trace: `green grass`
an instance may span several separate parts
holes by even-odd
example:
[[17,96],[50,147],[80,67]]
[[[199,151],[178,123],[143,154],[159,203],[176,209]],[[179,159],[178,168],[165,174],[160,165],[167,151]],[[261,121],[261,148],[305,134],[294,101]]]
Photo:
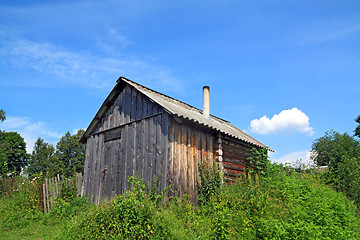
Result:
[[46,225],[40,222],[34,221],[33,222],[26,226],[27,227],[13,229],[9,230],[2,230],[1,233],[1,239],[7,240],[16,239],[22,239],[27,240],[40,239],[44,240],[45,239],[52,239],[57,235],[62,232],[66,222],[60,222],[56,224],[50,225]]
[[99,206],[90,206],[85,199],[71,198],[59,199],[56,207],[51,213],[44,215],[29,205],[21,207],[16,205],[23,202],[24,198],[29,198],[30,193],[24,194],[18,193],[8,198],[1,198],[0,203],[0,230],[2,239],[156,239],[360,239],[360,221],[357,207],[341,193],[337,192],[327,185],[323,184],[317,174],[303,172],[299,173],[293,172],[275,165],[271,165],[266,175],[260,178],[255,175],[249,175],[232,184],[224,185],[220,193],[216,194],[203,204],[195,207],[191,204],[190,197],[185,196],[181,199],[175,198],[164,200],[163,195],[159,196],[147,189],[140,179],[136,178],[132,179],[134,187],[124,195],[120,196],[109,204],[103,204]]

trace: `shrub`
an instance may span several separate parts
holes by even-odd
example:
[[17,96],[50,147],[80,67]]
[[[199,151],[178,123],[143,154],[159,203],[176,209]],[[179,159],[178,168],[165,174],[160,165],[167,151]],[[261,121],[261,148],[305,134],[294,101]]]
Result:
[[222,182],[219,170],[216,162],[214,162],[213,166],[207,166],[206,168],[204,162],[200,162],[198,167],[199,173],[199,179],[197,179],[197,183],[198,201],[199,204],[202,205],[206,204],[210,199],[211,197],[216,195],[219,194],[221,187]]
[[129,188],[124,195],[120,195],[109,204],[104,203],[97,207],[95,207],[80,220],[68,226],[66,230],[60,239],[66,238],[71,239],[107,239],[112,238],[125,239],[147,239],[154,238],[167,239],[169,235],[168,231],[158,219],[162,217],[157,214],[158,198],[154,198],[151,193],[151,190],[146,190],[145,184],[137,177],[133,177],[129,179]]

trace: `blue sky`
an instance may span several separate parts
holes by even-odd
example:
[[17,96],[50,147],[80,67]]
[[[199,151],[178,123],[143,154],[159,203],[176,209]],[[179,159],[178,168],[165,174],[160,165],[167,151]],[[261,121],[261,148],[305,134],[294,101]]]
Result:
[[0,108],[7,112],[7,120],[0,124],[0,129],[19,132],[25,139],[28,151],[32,151],[33,143],[39,136],[54,145],[64,133],[87,127],[119,76],[124,76],[132,80],[202,109],[202,86],[210,85],[210,113],[227,120],[276,151],[271,156],[272,160],[281,162],[305,159],[313,141],[331,129],[352,134],[356,125],[354,119],[359,115],[360,71],[360,1],[329,1],[287,0],[267,1],[263,0],[223,1],[117,1],[113,0],[95,1],[0,1]]

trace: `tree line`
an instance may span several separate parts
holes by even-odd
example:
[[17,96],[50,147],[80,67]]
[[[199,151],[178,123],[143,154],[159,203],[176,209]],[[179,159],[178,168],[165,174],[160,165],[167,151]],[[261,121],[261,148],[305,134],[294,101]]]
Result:
[[[78,172],[83,172],[85,157],[85,153],[86,145],[79,141],[85,131],[81,129],[72,135],[69,131],[62,136],[55,148],[52,144],[45,142],[40,136],[36,141],[31,155],[26,152],[26,143],[19,133],[13,132],[0,131],[0,175],[4,175],[7,173],[14,173],[19,174],[23,170],[24,174],[33,175],[43,174],[48,177],[52,177],[58,174],[66,176],[72,176]],[[1,122],[6,120],[6,114],[4,110],[0,110],[0,120]]]
[[327,131],[324,135],[313,142],[311,151],[314,151],[313,160],[317,166],[328,166],[328,170],[322,175],[325,181],[337,190],[343,192],[351,199],[355,201],[358,206],[360,206],[360,131],[360,114],[355,120],[358,125],[356,126],[354,136],[347,133],[342,134],[333,130]]

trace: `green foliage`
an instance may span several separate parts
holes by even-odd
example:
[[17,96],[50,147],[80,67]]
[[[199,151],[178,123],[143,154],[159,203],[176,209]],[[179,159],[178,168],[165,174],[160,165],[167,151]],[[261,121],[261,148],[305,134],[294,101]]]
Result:
[[129,181],[130,188],[127,190],[125,194],[118,197],[109,204],[103,204],[89,212],[83,219],[73,225],[68,226],[68,227],[60,239],[108,239],[112,238],[121,239],[166,239],[171,238],[168,232],[162,222],[160,217],[157,212],[158,204],[156,200],[155,201],[151,200],[149,193],[143,181],[137,177],[132,177]]
[[267,149],[265,148],[252,148],[250,151],[250,155],[247,159],[249,160],[249,166],[248,171],[253,174],[254,173],[261,175],[265,175],[267,170],[267,167],[270,162],[268,156]]
[[198,201],[199,204],[202,205],[206,204],[210,199],[211,197],[216,195],[219,194],[221,187],[222,180],[220,174],[218,167],[216,162],[214,162],[213,166],[208,166],[206,167],[204,162],[200,162],[198,167],[200,179],[197,179],[197,183]]
[[54,176],[58,174],[68,177],[72,176],[76,173],[83,172],[85,158],[85,154],[86,146],[85,144],[79,142],[80,139],[84,132],[85,131],[80,129],[76,134],[72,135],[68,132],[61,138],[57,144],[56,149],[57,147],[56,153],[53,159],[54,163],[49,171],[49,177]]
[[59,198],[60,198],[67,201],[74,199],[77,197],[77,191],[76,182],[76,178],[74,177],[67,179],[62,179],[59,184],[60,186],[60,194]]
[[[192,205],[190,196],[183,195],[181,199],[174,197],[164,202],[165,191],[155,197],[158,188],[144,182],[136,176],[129,179],[129,188],[124,195],[118,197],[109,203],[104,203],[99,206],[89,205],[86,198],[66,197],[57,199],[55,207],[52,212],[44,215],[35,207],[36,203],[30,204],[31,196],[35,196],[36,188],[29,187],[37,181],[27,180],[24,184],[25,188],[20,188],[8,197],[0,198],[0,230],[5,237],[13,236],[19,236],[19,232],[28,231],[21,235],[21,239],[38,239],[39,237],[25,238],[40,228],[45,232],[35,235],[44,239],[54,238],[61,239],[360,239],[360,222],[356,206],[341,193],[322,183],[321,174],[315,174],[304,171],[300,172],[293,171],[289,174],[290,169],[274,164],[268,164],[266,176],[249,173],[231,184],[224,184],[220,193],[211,196],[206,204],[196,206]],[[22,179],[18,178],[18,185],[23,186]]]
[[22,167],[25,166],[29,157],[26,151],[26,145],[23,138],[16,132],[8,132],[0,131],[0,166],[1,174],[8,172],[17,171],[15,172],[20,173]]
[[43,222],[46,224],[53,224],[57,222],[61,221],[64,219],[68,219],[73,217],[80,213],[87,211],[90,207],[88,200],[86,197],[75,197],[71,199],[65,199],[60,197],[56,199],[56,202],[54,208],[48,214],[44,216]]
[[[79,216],[90,207],[87,198],[60,198],[56,199],[56,203],[52,211],[44,216],[41,210],[39,199],[41,187],[44,178],[38,176],[34,176],[30,178],[26,178],[18,177],[6,179],[0,179],[0,189],[1,193],[0,204],[0,225],[1,239],[16,239],[19,234],[21,239],[43,239],[45,233],[47,237],[56,235],[54,231],[59,232],[63,226],[71,219],[74,217]],[[34,236],[43,236],[38,238]],[[50,227],[51,231],[48,230]]]
[[359,137],[360,139],[360,114],[355,120],[358,124],[358,126],[356,126],[355,131],[355,136]]
[[54,148],[51,144],[47,143],[42,139],[40,138],[39,137],[35,143],[32,153],[28,162],[28,166],[27,171],[30,176],[36,174],[43,174],[48,175],[48,174],[52,168],[52,164],[55,150]]
[[42,215],[40,211],[39,200],[39,193],[40,187],[42,183],[42,179],[38,177],[35,177],[31,179],[27,179],[16,177],[17,178],[5,179],[1,179],[1,190],[2,194],[0,201],[0,232],[9,230],[20,227],[26,227],[32,221],[39,219]]
[[316,152],[314,159],[318,166],[328,165],[329,169],[323,176],[325,180],[338,190],[342,191],[346,194],[358,204],[360,204],[360,142],[346,133],[344,135],[334,131],[327,131],[323,137],[315,140],[312,147],[312,151]]
[[6,121],[6,114],[4,110],[2,109],[0,109],[0,120],[2,123],[5,119]]

